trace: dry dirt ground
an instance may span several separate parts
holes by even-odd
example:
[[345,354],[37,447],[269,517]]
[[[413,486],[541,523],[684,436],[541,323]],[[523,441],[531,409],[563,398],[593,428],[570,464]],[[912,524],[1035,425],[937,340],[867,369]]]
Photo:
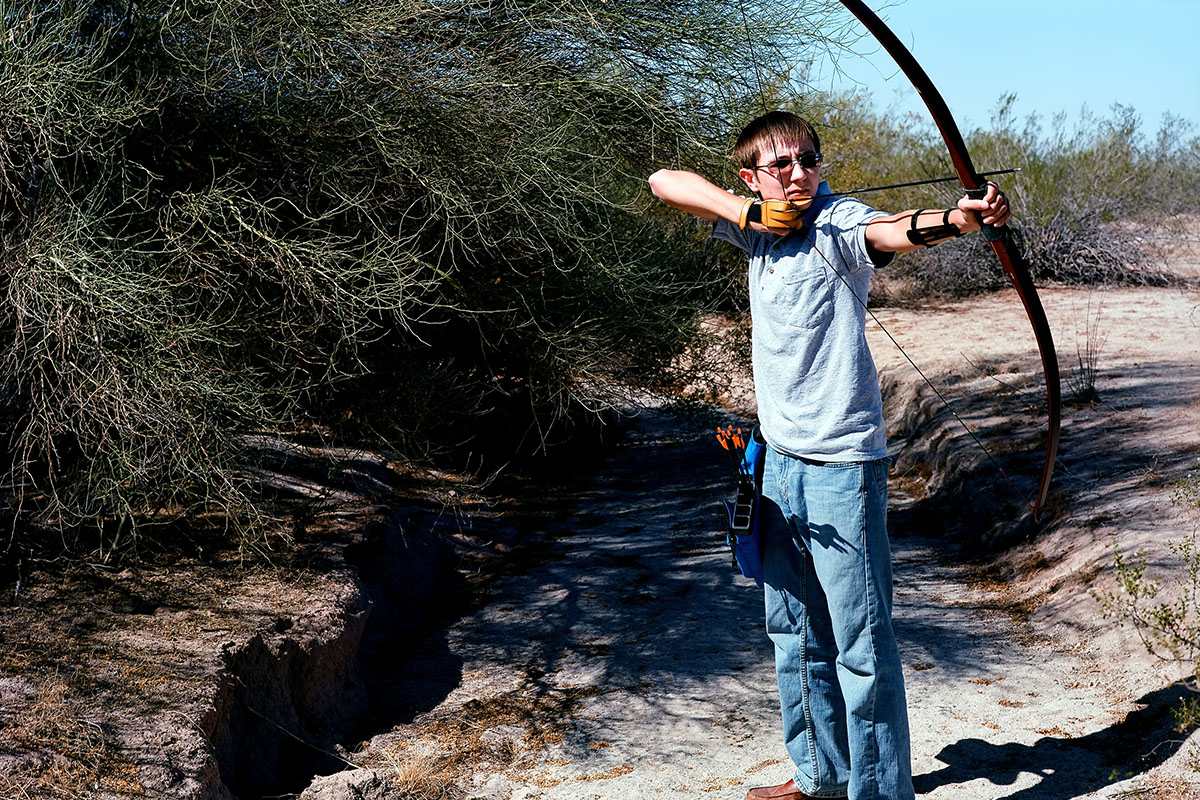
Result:
[[[463,798],[530,800],[684,797],[741,798],[749,786],[782,782],[790,772],[780,739],[771,649],[761,628],[761,595],[729,566],[719,502],[731,484],[711,431],[736,415],[649,407],[622,424],[626,431],[578,481],[549,475],[519,503],[428,503],[400,510],[379,502],[390,465],[365,455],[342,459],[353,474],[296,533],[305,557],[270,569],[240,567],[233,556],[113,573],[97,565],[30,565],[8,589],[0,629],[0,797],[329,798]],[[1092,351],[1099,402],[1065,409],[1054,489],[1042,522],[1034,524],[1020,500],[874,324],[871,341],[887,391],[895,460],[892,523],[898,627],[908,689],[917,791],[929,800],[1068,800],[1086,798],[1200,799],[1200,736],[1172,730],[1180,667],[1148,657],[1133,631],[1104,618],[1094,594],[1112,587],[1113,547],[1145,551],[1154,574],[1177,574],[1167,542],[1190,535],[1197,523],[1171,501],[1172,488],[1200,459],[1200,292],[1162,288],[1042,292],[1065,374]],[[1041,382],[1031,335],[1015,297],[1005,292],[954,307],[878,311],[879,319],[1028,493],[1040,468]],[[436,577],[444,539],[454,543],[458,577]],[[341,540],[331,530],[363,529]]]
[[[1169,500],[1171,483],[1196,466],[1200,446],[1200,294],[1175,290],[1125,290],[1097,293],[1061,290],[1042,293],[1065,361],[1092,328],[1100,332],[1096,406],[1067,409],[1050,519],[1005,538],[1022,505],[990,467],[982,465],[920,386],[892,373],[909,369],[885,340],[873,343],[888,377],[914,392],[905,431],[894,431],[899,465],[959,460],[975,482],[968,501],[938,507],[965,519],[944,520],[899,493],[893,507],[898,625],[906,667],[918,792],[931,800],[1065,800],[1085,797],[1200,798],[1199,741],[1173,731],[1168,709],[1180,696],[1170,666],[1147,657],[1132,632],[1103,619],[1091,591],[1108,587],[1113,544],[1149,550],[1151,563],[1168,564],[1165,542],[1189,534],[1193,525]],[[513,722],[485,732],[510,746],[508,768],[462,773],[475,797],[539,800],[703,796],[740,798],[748,786],[781,782],[789,776],[773,692],[772,653],[760,626],[761,600],[752,583],[730,571],[712,501],[728,486],[709,427],[646,411],[584,489],[573,496],[567,518],[553,522],[552,561],[505,582],[492,604],[450,628],[448,646],[463,658],[463,681],[429,717],[452,716],[484,698],[546,692],[581,692],[561,741],[528,746],[527,731]],[[983,434],[1015,406],[1021,419],[1002,428],[1036,453],[1040,388],[1023,321],[1010,296],[1000,295],[958,307],[880,314],[881,320],[947,392],[971,397],[958,412]],[[422,734],[420,721],[376,738],[373,747],[437,758],[439,744]],[[990,543],[1004,554],[998,560],[971,559],[972,548]],[[948,547],[947,536],[963,537],[963,548]],[[900,474],[901,487],[923,483]]]

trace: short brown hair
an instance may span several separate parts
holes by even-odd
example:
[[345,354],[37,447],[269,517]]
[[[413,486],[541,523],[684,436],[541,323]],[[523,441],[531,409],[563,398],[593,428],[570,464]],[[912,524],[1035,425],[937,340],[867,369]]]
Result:
[[742,168],[751,169],[758,165],[763,154],[784,145],[793,145],[803,141],[809,141],[816,152],[820,152],[820,142],[815,127],[805,119],[791,112],[781,111],[772,111],[758,117],[745,126],[738,138],[733,151],[733,156]]

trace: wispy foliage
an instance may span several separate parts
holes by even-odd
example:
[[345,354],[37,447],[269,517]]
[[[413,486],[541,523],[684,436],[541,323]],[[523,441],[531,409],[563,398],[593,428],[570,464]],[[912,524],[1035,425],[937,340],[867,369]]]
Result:
[[719,164],[727,131],[752,103],[751,64],[809,35],[829,2],[762,11],[724,0],[596,0],[592,2],[338,2],[334,0],[45,3],[0,2],[0,208],[4,306],[0,314],[0,371],[13,503],[44,523],[172,518],[206,507],[251,514],[257,501],[240,468],[253,459],[246,433],[310,431],[397,449],[408,457],[468,449],[500,462],[515,449],[533,450],[577,409],[613,402],[616,385],[665,383],[694,329],[695,299],[713,293],[711,256],[684,247],[692,231],[645,221],[644,176],[660,164]]

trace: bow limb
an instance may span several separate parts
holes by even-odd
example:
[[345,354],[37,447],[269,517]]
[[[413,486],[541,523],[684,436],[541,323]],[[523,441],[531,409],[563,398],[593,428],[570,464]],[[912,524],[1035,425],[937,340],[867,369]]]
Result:
[[[1033,511],[1036,520],[1047,497],[1058,446],[1061,415],[1061,392],[1057,358],[1052,336],[1044,310],[1031,278],[1029,267],[1009,228],[984,226],[983,235],[989,242],[1017,292],[1032,326],[1039,349],[1046,383],[1048,427],[1045,459]],[[945,102],[923,69],[904,45],[879,17],[860,0],[839,0],[857,18],[879,42],[909,79],[924,101],[947,146],[955,171],[968,195],[981,197],[986,188],[985,180],[975,170],[960,132]]]

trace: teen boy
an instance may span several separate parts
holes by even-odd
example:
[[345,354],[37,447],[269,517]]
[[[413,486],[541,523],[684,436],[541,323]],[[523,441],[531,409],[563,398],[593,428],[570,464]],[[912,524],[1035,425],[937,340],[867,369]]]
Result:
[[768,444],[760,510],[767,634],[774,643],[785,743],[796,769],[793,777],[783,785],[750,789],[747,800],[794,800],[848,797],[852,800],[913,800],[908,723],[900,659],[891,620],[892,594],[891,558],[886,529],[886,443],[877,373],[865,338],[865,304],[872,269],[889,263],[894,254],[933,244],[1010,218],[1007,202],[993,183],[982,200],[963,198],[954,209],[911,211],[889,216],[850,198],[831,197],[820,177],[821,152],[818,134],[809,122],[789,112],[771,112],[749,123],[734,146],[740,177],[758,199],[743,199],[688,171],[659,170],[648,179],[655,195],[670,205],[715,223],[714,235],[748,252],[755,390],[761,431]]

